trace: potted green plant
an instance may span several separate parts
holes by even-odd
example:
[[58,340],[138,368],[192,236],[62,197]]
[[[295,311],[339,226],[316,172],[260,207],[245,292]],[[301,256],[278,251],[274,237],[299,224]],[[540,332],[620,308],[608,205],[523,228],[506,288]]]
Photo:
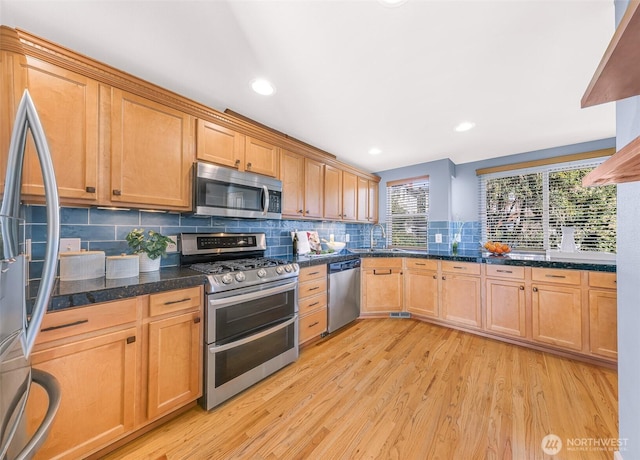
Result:
[[166,250],[169,244],[174,242],[172,239],[153,230],[149,230],[145,233],[144,229],[139,229],[135,228],[127,234],[126,239],[128,245],[132,248],[134,253],[139,255],[140,259],[139,268],[139,272],[147,272],[159,270],[160,265],[160,260],[162,256],[166,255]]

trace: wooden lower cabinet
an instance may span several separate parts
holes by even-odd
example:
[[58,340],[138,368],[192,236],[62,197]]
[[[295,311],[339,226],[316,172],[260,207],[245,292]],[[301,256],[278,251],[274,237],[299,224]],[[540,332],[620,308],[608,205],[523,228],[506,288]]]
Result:
[[526,301],[524,281],[517,281],[498,279],[486,279],[486,311],[485,330],[495,333],[522,338],[526,336]]
[[593,289],[589,291],[589,317],[590,351],[591,353],[609,358],[617,359],[617,291]]
[[364,314],[376,314],[394,312],[398,312],[403,310],[403,283],[402,262],[402,258],[364,258],[361,267],[361,312]]
[[554,285],[534,284],[532,288],[532,329],[534,341],[540,342],[576,351],[582,351],[583,345],[582,326],[583,322],[582,313],[582,299],[580,287]]
[[442,272],[441,281],[441,319],[458,325],[475,328],[480,328],[482,324],[480,264],[474,263],[465,263],[446,261],[441,261]]
[[320,336],[327,331],[328,322],[327,299],[327,268],[326,264],[322,264],[309,267],[305,267],[300,270],[298,292],[299,318],[299,344],[302,344]]
[[[134,432],[149,423],[195,400],[201,395],[202,381],[202,287],[193,287],[46,314],[32,359],[32,365],[53,375],[59,381],[61,389],[61,404],[49,435],[36,457],[43,459],[70,459],[83,458]],[[47,396],[41,388],[34,386],[27,403],[27,425],[31,433],[37,428],[48,405]]]
[[404,307],[407,312],[421,316],[439,318],[439,304],[438,263],[434,260],[405,259],[404,280]]

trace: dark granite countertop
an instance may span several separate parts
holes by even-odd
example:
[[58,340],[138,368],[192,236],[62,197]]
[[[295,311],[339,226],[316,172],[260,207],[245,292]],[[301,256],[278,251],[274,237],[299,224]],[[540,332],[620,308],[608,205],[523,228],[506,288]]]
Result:
[[[164,291],[191,287],[204,284],[206,280],[205,275],[185,267],[169,267],[155,272],[143,273],[136,277],[117,279],[106,279],[105,277],[79,281],[70,281],[62,282],[57,279],[48,310],[52,311],[89,305]],[[36,297],[39,283],[31,282],[29,286],[29,292],[28,309],[30,314],[31,304]]]
[[[205,284],[207,276],[186,267],[169,267],[156,272],[142,273],[137,277],[121,279],[110,279],[102,278],[80,281],[64,282],[57,281],[48,311],[52,311],[83,306],[164,291],[191,287]],[[544,254],[515,253],[504,256],[495,256],[479,251],[460,252],[456,255],[449,253],[433,251],[400,251],[386,250],[374,251],[360,250],[355,253],[348,250],[337,254],[325,254],[313,256],[281,257],[279,258],[298,263],[300,267],[306,267],[356,259],[362,257],[398,257],[421,258],[493,264],[613,272],[617,271],[615,262],[598,260],[558,259],[548,260]],[[28,308],[37,294],[38,282],[29,284],[29,295]]]

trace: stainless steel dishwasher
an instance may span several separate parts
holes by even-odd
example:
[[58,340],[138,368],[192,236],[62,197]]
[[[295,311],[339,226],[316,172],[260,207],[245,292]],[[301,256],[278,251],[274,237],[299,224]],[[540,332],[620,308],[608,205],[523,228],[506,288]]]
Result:
[[331,333],[356,319],[360,314],[360,259],[339,262],[328,264],[329,276],[328,319],[328,333]]

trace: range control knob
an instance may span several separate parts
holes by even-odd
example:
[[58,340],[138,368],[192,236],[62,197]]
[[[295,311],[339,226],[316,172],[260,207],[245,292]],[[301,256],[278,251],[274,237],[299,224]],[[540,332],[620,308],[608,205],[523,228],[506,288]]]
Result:
[[299,269],[299,265],[296,263],[294,263],[292,264],[293,268],[294,271],[298,271]]
[[276,273],[280,275],[284,273],[284,267],[282,266],[277,266],[276,269]]
[[284,268],[287,273],[288,273],[292,272],[293,268],[291,265],[292,264],[286,264]]
[[257,273],[257,275],[260,279],[261,278],[265,277],[267,273],[265,269],[261,268],[260,268]]
[[244,273],[245,272],[239,272],[235,274],[235,279],[239,282],[243,281],[247,278],[246,277]]
[[224,284],[228,284],[232,282],[233,280],[233,278],[230,273],[229,275],[228,273],[222,276],[221,279]]

